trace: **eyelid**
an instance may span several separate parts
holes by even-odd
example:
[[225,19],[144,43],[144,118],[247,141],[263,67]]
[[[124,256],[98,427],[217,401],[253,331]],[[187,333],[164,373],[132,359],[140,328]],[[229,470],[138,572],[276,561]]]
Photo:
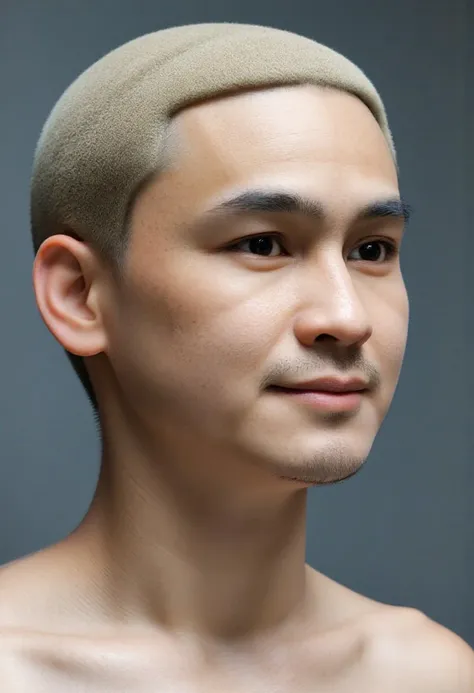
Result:
[[239,245],[244,242],[252,240],[256,238],[269,237],[276,238],[283,247],[284,245],[284,235],[280,232],[273,232],[261,232],[247,235],[228,244],[223,248],[228,250],[233,248]]
[[[379,243],[385,246],[387,255],[387,262],[399,255],[400,247],[400,243],[393,238],[374,236],[360,241],[354,248],[358,248],[368,243]],[[281,232],[271,231],[266,232],[261,232],[248,235],[230,243],[223,249],[228,251],[234,249],[241,244],[255,238],[270,237],[276,238],[287,255],[289,255],[284,243],[284,236]],[[285,255],[273,256],[261,256],[255,255],[255,257],[260,257],[270,259],[275,259],[283,257]],[[359,261],[364,263],[364,260]]]

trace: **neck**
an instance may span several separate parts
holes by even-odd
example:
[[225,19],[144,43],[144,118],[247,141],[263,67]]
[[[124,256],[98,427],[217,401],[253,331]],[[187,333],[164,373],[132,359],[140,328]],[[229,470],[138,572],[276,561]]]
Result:
[[88,513],[73,535],[93,558],[88,564],[95,573],[90,582],[98,586],[97,609],[109,619],[178,631],[186,631],[221,641],[283,630],[308,613],[307,571],[305,561],[306,490],[257,470],[208,452],[182,436],[169,445],[165,435],[159,443],[139,445],[123,432],[112,441],[104,435],[102,468],[96,493]]

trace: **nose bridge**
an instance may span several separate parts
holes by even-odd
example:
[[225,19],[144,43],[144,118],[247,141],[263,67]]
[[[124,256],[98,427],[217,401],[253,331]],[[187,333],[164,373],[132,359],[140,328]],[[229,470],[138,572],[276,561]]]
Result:
[[366,307],[345,261],[339,249],[331,248],[318,253],[318,258],[313,262],[308,263],[304,284],[302,304],[305,308],[304,313],[306,317],[303,321],[306,342],[309,336],[311,341],[324,334],[329,335],[347,344],[364,341],[370,336],[372,328]]
[[312,298],[312,303],[316,300],[319,306],[329,305],[331,310],[342,314],[346,313],[348,318],[353,311],[362,308],[358,293],[346,263],[343,258],[339,247],[330,247],[318,253],[318,257],[308,265],[308,271],[309,293]]

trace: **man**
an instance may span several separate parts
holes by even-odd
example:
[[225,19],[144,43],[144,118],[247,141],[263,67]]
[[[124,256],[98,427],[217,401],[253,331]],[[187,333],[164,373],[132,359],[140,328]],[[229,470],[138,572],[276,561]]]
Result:
[[77,529],[57,544],[6,565],[0,574],[1,690],[38,692],[285,691],[392,693],[473,693],[474,656],[466,642],[416,610],[378,603],[352,591],[305,565],[305,512],[308,487],[342,481],[360,471],[393,398],[405,351],[409,306],[398,259],[408,208],[400,199],[394,149],[382,100],[366,75],[339,54],[304,37],[271,28],[233,24],[201,24],[168,29],[134,40],[98,61],[65,92],[44,127],[36,154],[32,185],[32,225],[36,255],[33,278],[38,306],[46,325],[70,357],[97,413],[102,442],[101,476],[91,507]]

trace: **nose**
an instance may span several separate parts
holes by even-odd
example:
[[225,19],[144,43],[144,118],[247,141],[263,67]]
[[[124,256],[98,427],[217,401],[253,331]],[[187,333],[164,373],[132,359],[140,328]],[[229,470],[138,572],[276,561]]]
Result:
[[295,317],[294,326],[295,337],[305,346],[313,346],[316,341],[332,340],[346,347],[360,347],[370,338],[373,328],[361,292],[362,284],[358,290],[345,263],[340,259],[327,262],[324,268],[320,262],[318,267],[312,267],[302,285],[300,308]]

